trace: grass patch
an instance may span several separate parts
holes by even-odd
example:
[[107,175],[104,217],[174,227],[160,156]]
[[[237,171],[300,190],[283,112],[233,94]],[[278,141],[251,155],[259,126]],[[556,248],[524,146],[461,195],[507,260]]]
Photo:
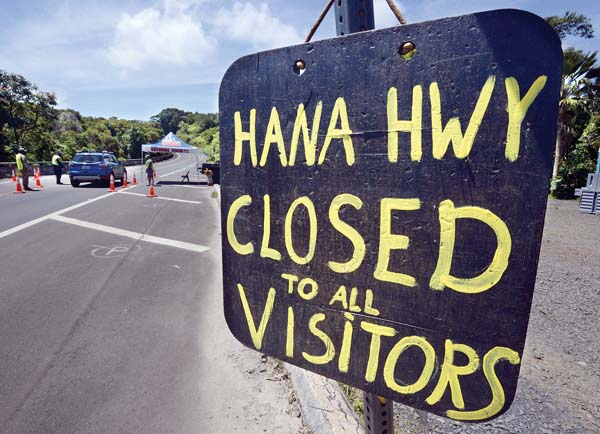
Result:
[[343,383],[338,382],[341,389],[347,397],[357,415],[358,415],[361,426],[364,422],[364,410],[363,391]]

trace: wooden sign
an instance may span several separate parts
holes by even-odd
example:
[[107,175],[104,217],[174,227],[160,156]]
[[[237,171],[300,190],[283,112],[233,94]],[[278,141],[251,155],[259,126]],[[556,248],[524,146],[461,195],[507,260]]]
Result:
[[458,420],[484,421],[507,410],[514,396],[522,357],[536,273],[553,156],[562,59],[560,41],[544,20],[523,11],[501,10],[352,35],[242,57],[228,69],[220,88],[224,307],[226,319],[233,335],[247,346],[309,370],[411,406]]

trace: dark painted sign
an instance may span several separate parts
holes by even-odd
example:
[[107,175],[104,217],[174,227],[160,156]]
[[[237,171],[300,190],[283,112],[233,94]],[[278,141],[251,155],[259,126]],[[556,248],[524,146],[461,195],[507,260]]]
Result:
[[[224,77],[220,92],[224,304],[227,323],[235,337],[250,347],[312,371],[411,406],[459,420],[474,421],[488,420],[507,410],[514,396],[522,357],[536,273],[553,155],[562,57],[559,39],[541,18],[522,11],[501,10],[352,35],[243,57],[233,64]],[[412,42],[417,50],[407,55],[404,43]]]

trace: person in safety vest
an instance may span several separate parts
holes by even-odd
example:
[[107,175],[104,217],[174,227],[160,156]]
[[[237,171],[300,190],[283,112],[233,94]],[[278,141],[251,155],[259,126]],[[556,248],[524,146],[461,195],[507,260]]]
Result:
[[52,160],[52,165],[54,174],[56,177],[56,184],[60,184],[59,185],[63,184],[61,181],[62,172],[63,168],[62,155],[62,151],[59,150],[53,155]]
[[33,191],[33,189],[29,188],[28,184],[29,180],[29,165],[27,161],[26,154],[26,148],[20,147],[16,157],[17,170],[19,175],[22,179],[23,189],[29,191]]
[[153,185],[154,185],[154,163],[150,156],[148,156],[145,163],[145,169],[147,176],[148,182],[148,186]]

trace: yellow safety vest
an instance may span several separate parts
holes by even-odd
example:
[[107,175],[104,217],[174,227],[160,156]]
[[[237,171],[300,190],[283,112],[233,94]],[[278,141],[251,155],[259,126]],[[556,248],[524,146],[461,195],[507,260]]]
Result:
[[16,156],[16,158],[17,168],[19,172],[23,170],[24,166],[24,161],[25,157],[24,154],[18,153]]
[[52,165],[59,166],[61,164],[62,160],[60,156],[56,154],[52,157]]

